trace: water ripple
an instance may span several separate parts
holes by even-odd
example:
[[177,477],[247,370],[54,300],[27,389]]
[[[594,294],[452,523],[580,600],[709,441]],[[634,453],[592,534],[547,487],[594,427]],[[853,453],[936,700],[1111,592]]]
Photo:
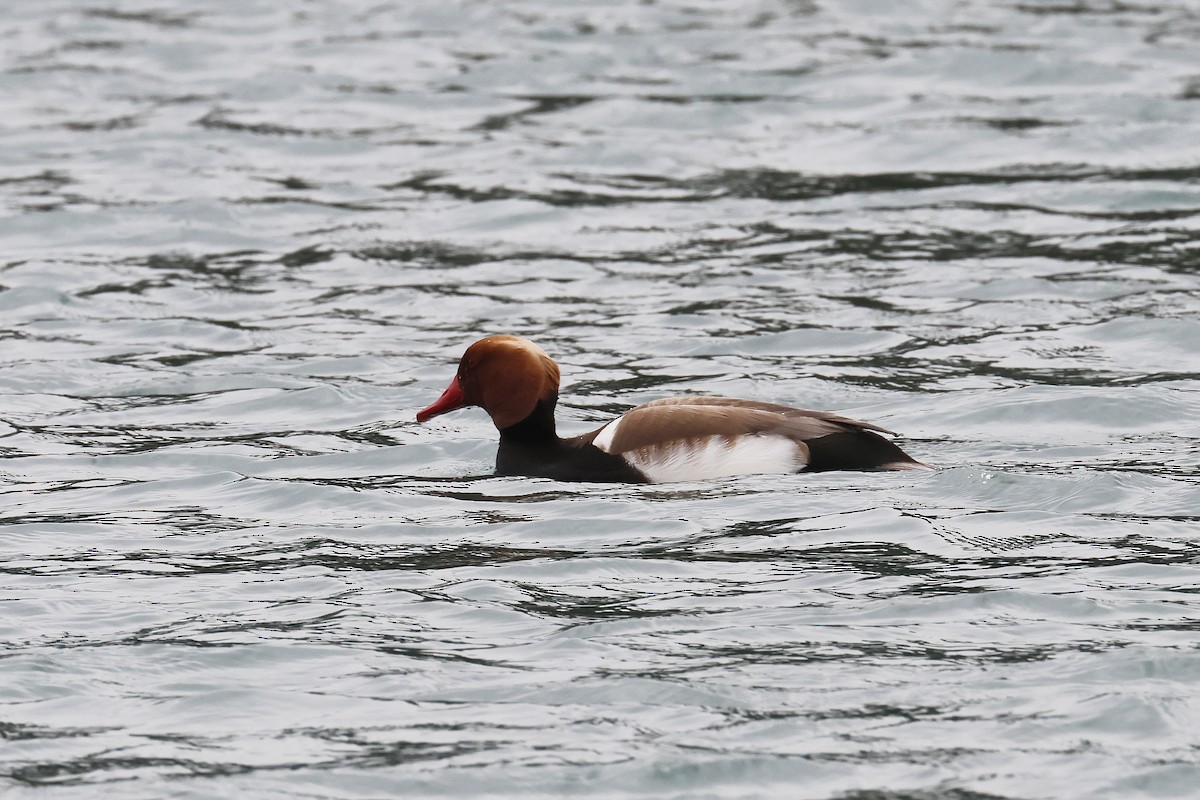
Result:
[[[7,109],[0,179],[0,603],[1,788],[7,796],[248,797],[508,796],[902,798],[1191,797],[1198,782],[1197,536],[1200,147],[1195,132],[1197,10],[1182,2],[958,3],[923,0],[879,8],[800,2],[678,4],[388,3],[95,6],[52,0],[8,9],[0,74]],[[762,476],[700,484],[604,487],[491,477],[495,429],[471,410],[416,426],[412,416],[443,389],[466,342],[501,330],[533,337],[562,364],[561,430],[582,433],[635,403],[682,391],[740,395],[841,411],[900,431],[905,448],[940,468],[930,474]]]

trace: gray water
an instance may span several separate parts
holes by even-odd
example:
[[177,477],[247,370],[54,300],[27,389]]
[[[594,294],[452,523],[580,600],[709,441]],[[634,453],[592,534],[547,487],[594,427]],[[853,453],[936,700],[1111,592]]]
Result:
[[[1190,0],[595,2],[43,0],[6,5],[0,24],[0,786],[4,798],[823,798],[853,800],[1200,797],[1200,480],[1200,6]],[[467,343],[498,331],[529,335],[562,364],[561,431],[581,433],[636,403],[681,392],[719,393],[838,411],[885,425],[937,473],[763,476],[699,484],[615,487],[490,477],[496,432],[477,409],[415,425],[412,414],[441,393]]]

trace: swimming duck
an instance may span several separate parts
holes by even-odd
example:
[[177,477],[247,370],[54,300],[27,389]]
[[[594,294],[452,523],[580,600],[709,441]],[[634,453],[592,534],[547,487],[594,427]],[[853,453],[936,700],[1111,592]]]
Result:
[[418,423],[465,406],[480,406],[490,415],[500,435],[496,475],[543,477],[566,481],[650,483],[704,480],[754,474],[812,472],[835,470],[898,470],[933,469],[908,455],[881,434],[892,434],[882,427],[834,414],[763,402],[712,396],[682,396],[656,400],[636,407],[595,430],[568,439],[557,436],[554,413],[559,391],[560,370],[555,362],[536,344],[520,336],[492,335],[473,343],[461,358],[455,378],[436,401],[416,414]]

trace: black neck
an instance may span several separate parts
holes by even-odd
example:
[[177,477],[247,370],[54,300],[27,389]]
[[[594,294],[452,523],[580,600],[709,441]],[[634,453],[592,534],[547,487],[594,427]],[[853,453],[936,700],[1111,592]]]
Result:
[[500,431],[500,443],[497,454],[496,474],[544,477],[560,480],[577,481],[643,483],[647,479],[621,457],[600,450],[590,444],[587,436],[564,440],[557,436],[554,418],[556,396],[538,402],[533,412],[525,419]]
[[555,424],[554,413],[557,397],[538,401],[532,413],[523,420],[500,431],[501,440],[528,445],[547,445],[559,442]]

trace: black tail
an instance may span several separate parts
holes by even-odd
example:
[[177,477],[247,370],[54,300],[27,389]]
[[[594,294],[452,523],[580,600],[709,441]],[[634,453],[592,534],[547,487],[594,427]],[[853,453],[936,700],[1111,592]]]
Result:
[[842,470],[858,471],[879,470],[933,469],[915,460],[890,441],[872,432],[859,430],[836,433],[806,441],[810,454],[809,462],[804,471],[811,472]]

